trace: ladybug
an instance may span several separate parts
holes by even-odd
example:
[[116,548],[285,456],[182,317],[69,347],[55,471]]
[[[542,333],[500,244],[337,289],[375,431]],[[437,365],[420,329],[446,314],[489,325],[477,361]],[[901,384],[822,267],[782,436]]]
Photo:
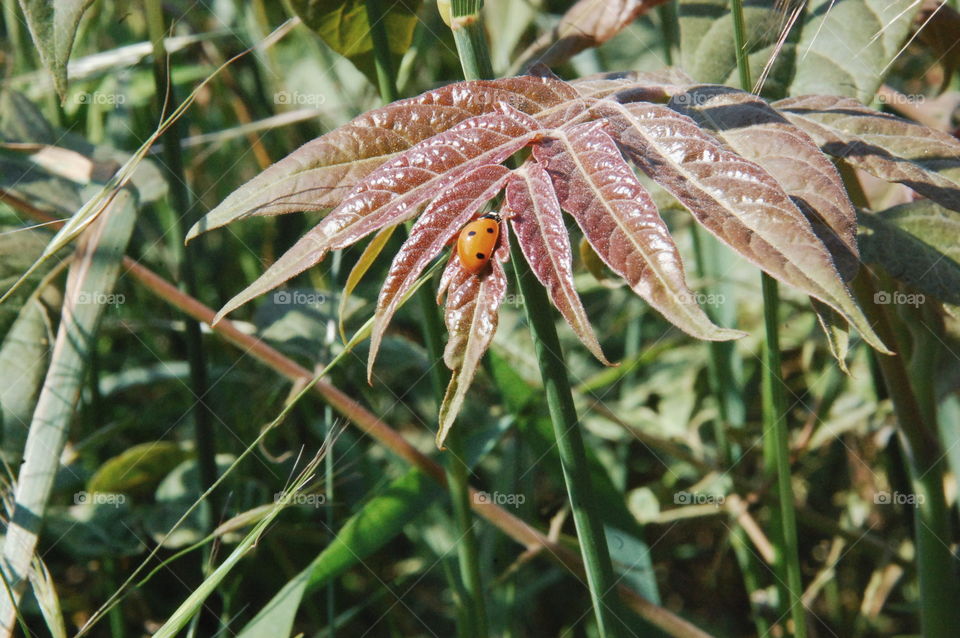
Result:
[[496,247],[500,231],[501,216],[495,212],[491,212],[468,223],[460,233],[457,243],[457,254],[463,268],[472,274],[479,273],[489,261]]

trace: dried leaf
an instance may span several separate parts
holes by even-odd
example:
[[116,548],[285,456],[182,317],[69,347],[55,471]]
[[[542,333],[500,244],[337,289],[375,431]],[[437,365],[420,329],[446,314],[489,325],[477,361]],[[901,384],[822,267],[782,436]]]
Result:
[[713,132],[734,151],[743,157],[756,163],[774,177],[797,206],[807,217],[817,235],[830,251],[838,270],[845,281],[851,280],[859,268],[858,250],[856,240],[856,214],[836,167],[820,150],[817,144],[811,137],[788,121],[765,102],[754,95],[731,88],[713,85],[696,86],[673,97],[668,106],[693,119],[704,128]]
[[844,373],[848,375],[850,374],[845,361],[849,351],[849,324],[841,315],[825,304],[811,297],[811,304],[826,338],[831,353]]
[[627,155],[645,172],[684,204],[703,226],[746,258],[776,278],[817,298],[838,310],[860,331],[866,341],[879,351],[889,352],[876,335],[841,280],[828,251],[814,233],[809,223],[776,181],[761,168],[719,145],[690,119],[666,107],[650,104],[609,105],[605,103],[596,109],[599,114],[609,118]]
[[772,105],[796,125],[811,135],[823,151],[887,181],[902,183],[922,195],[950,209],[960,210],[960,141],[945,133],[890,115],[875,111],[852,99],[833,96],[815,95],[780,100]]
[[601,128],[601,122],[576,126],[534,150],[534,155],[548,170],[563,209],[571,213],[602,260],[615,272],[624,278],[633,290],[673,323],[691,335],[707,340],[724,340],[743,336],[742,332],[716,327],[696,303],[696,297],[686,284],[682,262],[676,246],[651,197],[622,157],[614,141]]
[[507,183],[506,200],[508,210],[505,214],[516,233],[518,243],[535,276],[546,289],[552,302],[586,347],[605,365],[611,365],[603,353],[574,286],[572,267],[572,252],[568,234],[562,216],[559,202],[549,175],[540,164],[529,162],[517,170]]
[[493,339],[498,323],[498,312],[506,291],[507,280],[503,264],[509,257],[509,238],[506,224],[501,224],[502,228],[498,247],[490,261],[491,267],[485,274],[478,275],[467,272],[455,259],[451,260],[445,273],[441,291],[446,293],[445,320],[449,336],[444,353],[444,361],[453,372],[439,411],[439,424],[435,442],[439,449],[444,450],[444,442],[461,408],[483,356]]
[[524,113],[535,114],[548,120],[555,115],[555,107],[577,97],[577,93],[564,82],[550,77],[520,76],[498,80],[462,82],[453,84],[367,112],[348,123],[302,146],[261,173],[232,193],[218,206],[192,227],[187,236],[187,241],[204,232],[250,216],[273,215],[336,207],[362,179],[395,155],[469,118],[496,110],[503,102]]
[[501,163],[540,134],[540,125],[535,119],[503,103],[498,111],[472,118],[411,148],[370,174],[344,201],[273,264],[264,274],[226,304],[217,315],[216,320],[248,301],[270,290],[321,261],[329,251],[345,247],[384,227],[401,223],[416,214],[418,207],[470,172],[485,165]]
[[403,297],[429,262],[433,260],[477,212],[501,190],[510,172],[507,168],[497,165],[486,165],[464,176],[445,191],[427,207],[412,228],[409,237],[395,256],[380,292],[372,333],[368,361],[368,379],[372,377],[373,364],[387,326],[398,308]]

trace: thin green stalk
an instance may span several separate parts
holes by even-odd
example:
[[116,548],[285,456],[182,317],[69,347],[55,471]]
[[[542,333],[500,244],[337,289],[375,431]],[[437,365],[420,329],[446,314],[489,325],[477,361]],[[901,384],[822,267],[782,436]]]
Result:
[[791,477],[788,434],[786,421],[787,411],[782,377],[779,341],[779,298],[777,281],[762,272],[765,334],[764,353],[764,369],[762,377],[762,402],[765,440],[764,449],[766,471],[776,476],[780,539],[776,546],[776,562],[780,572],[786,574],[786,587],[779,588],[786,593],[787,600],[780,602],[781,609],[786,604],[794,622],[793,634],[801,638],[806,636],[806,616],[801,597],[803,592],[798,553],[798,542]]
[[[201,491],[209,488],[217,479],[215,433],[213,426],[214,416],[209,405],[207,370],[199,322],[188,317],[185,321],[186,348],[191,380],[191,390],[197,398],[193,403],[192,411],[195,428],[194,436],[197,455]],[[194,220],[189,217],[190,199],[186,186],[180,143],[179,120],[174,120],[162,137],[164,164],[169,176],[172,199],[176,212],[169,234],[172,253],[181,256],[180,287],[191,296],[196,296],[196,287],[192,256],[201,246],[194,241],[189,250],[182,246],[184,217],[191,226]],[[170,78],[164,41],[167,31],[161,0],[145,0],[148,28],[153,50],[153,65],[157,102],[161,113],[172,111],[177,104]],[[209,502],[209,513],[203,521],[203,528],[207,531],[213,530],[220,496],[214,495]]]
[[[762,378],[762,407],[764,427],[764,461],[766,472],[776,475],[777,489],[777,504],[779,511],[779,533],[776,539],[776,563],[780,577],[779,589],[781,593],[780,608],[787,607],[793,621],[793,634],[799,638],[805,638],[807,634],[805,609],[802,600],[803,587],[799,560],[798,537],[791,479],[788,432],[786,420],[787,412],[782,375],[779,340],[779,297],[777,281],[766,273],[761,273],[765,325],[764,366]],[[751,76],[746,48],[745,27],[742,0],[731,0],[737,64],[741,88],[746,91],[752,91]],[[786,583],[781,582],[785,573]]]
[[545,290],[533,275],[519,246],[514,242],[511,248],[511,259],[520,291],[525,301],[524,306],[543,382],[545,395],[551,419],[584,564],[592,602],[597,621],[599,637],[612,637],[620,633],[617,623],[619,603],[614,585],[615,581],[602,523],[592,495],[587,458],[560,344],[555,325],[555,316]]
[[[557,446],[579,541],[600,638],[616,636],[621,632],[615,624],[621,604],[616,592],[614,575],[602,523],[592,498],[587,460],[578,419],[554,321],[554,314],[544,289],[534,277],[519,247],[514,243],[511,248],[511,259],[520,290],[525,300],[525,309],[543,381],[546,398],[557,442]],[[465,78],[471,80],[493,77],[493,73],[482,22],[482,0],[453,0],[451,24]]]
[[451,4],[451,27],[466,80],[487,79],[493,78],[493,71],[482,20],[482,14],[483,0],[453,0]]
[[[445,467],[446,479],[459,541],[457,547],[461,584],[460,588],[462,604],[460,616],[465,620],[461,633],[468,638],[485,638],[487,634],[487,622],[476,535],[474,530],[469,488],[469,469],[465,463],[461,440],[455,431],[448,437]],[[373,42],[376,68],[381,97],[384,102],[391,102],[399,98],[385,27],[382,19],[381,0],[366,0],[369,25]],[[442,403],[445,393],[441,362],[443,356],[442,325],[431,290],[425,287],[417,292],[424,320],[424,336],[431,361],[435,362],[430,371],[431,381],[438,406]]]
[[[947,505],[943,485],[943,477],[946,471],[946,457],[941,453],[936,434],[936,423],[928,421],[928,415],[936,415],[935,406],[924,406],[916,393],[902,355],[891,356],[878,355],[877,360],[899,424],[898,433],[915,497],[914,526],[922,635],[931,638],[945,638],[956,634],[956,627],[960,627],[960,586],[956,571],[957,559],[949,548],[953,540],[950,509]],[[882,341],[899,353],[904,350],[898,342],[885,307],[874,303],[876,289],[868,275],[862,274],[853,281],[853,288],[858,301]]]

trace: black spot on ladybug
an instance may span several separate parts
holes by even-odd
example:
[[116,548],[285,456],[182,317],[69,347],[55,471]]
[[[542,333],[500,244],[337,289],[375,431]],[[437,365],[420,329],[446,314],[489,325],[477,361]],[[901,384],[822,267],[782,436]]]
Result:
[[469,231],[468,234],[468,236],[474,236],[476,233],[476,231]]
[[483,259],[485,258],[485,254],[479,252],[475,255],[477,259]]
[[491,234],[494,233],[494,229],[492,228],[487,228],[486,231]]

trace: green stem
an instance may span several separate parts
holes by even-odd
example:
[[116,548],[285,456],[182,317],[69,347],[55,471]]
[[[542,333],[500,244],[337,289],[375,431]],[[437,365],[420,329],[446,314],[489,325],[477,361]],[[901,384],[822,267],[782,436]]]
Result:
[[366,6],[368,22],[374,47],[374,58],[378,81],[378,86],[382,101],[386,103],[393,102],[399,98],[393,68],[388,38],[382,13],[380,0],[366,0]]
[[[201,491],[208,489],[217,479],[215,432],[213,428],[214,415],[209,405],[207,369],[199,321],[187,317],[185,321],[186,348],[191,380],[191,390],[196,398],[192,407],[195,429],[194,435],[198,462]],[[189,249],[184,249],[182,243],[184,218],[190,226],[195,220],[190,215],[191,202],[187,189],[180,143],[179,120],[174,120],[162,137],[164,164],[169,174],[172,200],[175,209],[174,222],[170,230],[171,246],[175,255],[181,254],[180,287],[191,296],[196,296],[196,284],[192,256],[201,247],[195,240]],[[164,40],[167,31],[161,0],[145,0],[148,28],[153,50],[153,67],[158,108],[164,113],[172,111],[177,105],[170,77]],[[216,515],[219,511],[219,495],[212,495],[203,525],[205,532],[213,529]]]
[[[466,620],[462,632],[465,637],[485,638],[487,634],[487,623],[477,541],[474,529],[469,488],[469,470],[465,464],[460,438],[455,431],[448,436],[445,474],[459,540],[457,547],[460,572],[462,607],[459,615]],[[374,46],[375,61],[381,98],[385,102],[392,102],[399,98],[385,27],[382,19],[381,0],[366,0],[368,19]],[[430,371],[431,381],[438,406],[442,404],[445,393],[441,362],[443,357],[442,324],[431,289],[425,286],[417,292],[424,320],[424,337],[431,361],[435,362]]]
[[614,585],[615,581],[602,523],[593,499],[586,453],[580,431],[578,418],[555,325],[554,312],[544,289],[533,275],[518,245],[514,242],[511,248],[511,259],[520,291],[525,301],[524,306],[543,382],[545,395],[556,439],[557,446],[583,559],[592,602],[598,625],[598,635],[602,637],[617,636],[620,632],[614,623],[618,616],[619,602]]
[[[934,638],[953,636],[960,625],[960,585],[956,572],[957,561],[950,549],[952,538],[951,512],[947,505],[943,485],[943,477],[946,471],[945,461],[935,434],[935,423],[928,420],[931,414],[936,415],[933,407],[924,407],[916,394],[902,355],[878,355],[877,360],[898,421],[898,434],[906,459],[915,499],[914,524],[922,635]],[[859,303],[880,339],[898,352],[902,352],[885,307],[875,304],[876,288],[868,275],[863,273],[853,281],[853,288]]]
[[768,473],[775,474],[777,483],[777,499],[779,507],[780,536],[776,554],[776,562],[786,574],[786,601],[781,601],[781,608],[786,602],[794,623],[794,635],[800,638],[807,636],[805,611],[801,598],[803,592],[798,553],[798,542],[791,477],[788,434],[786,421],[787,411],[782,378],[778,328],[779,295],[777,281],[762,272],[765,336],[762,394],[765,446],[765,466]]
[[451,27],[466,80],[489,79],[493,77],[493,70],[485,35],[481,11],[483,4],[483,0],[453,0],[451,8],[452,17]]
[[738,71],[741,88],[745,91],[751,91],[752,83],[748,57],[746,51],[745,25],[743,13],[743,5],[742,0],[731,0],[731,9],[734,27],[735,52]]

